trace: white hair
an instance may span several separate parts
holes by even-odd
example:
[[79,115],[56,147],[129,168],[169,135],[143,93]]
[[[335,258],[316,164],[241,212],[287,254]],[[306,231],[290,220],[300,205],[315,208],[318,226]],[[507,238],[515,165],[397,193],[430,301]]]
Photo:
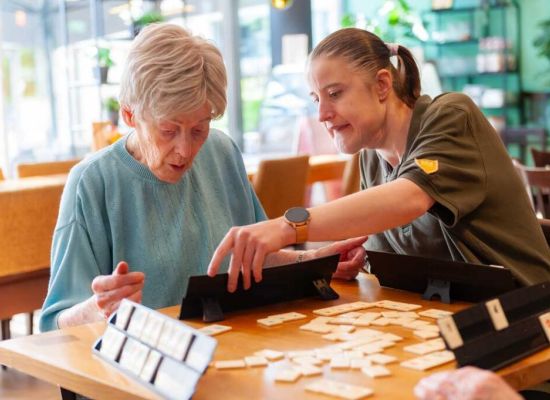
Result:
[[213,119],[221,117],[225,111],[227,102],[226,98],[227,76],[221,53],[214,45],[201,37],[195,36],[177,25],[162,23],[148,25],[136,37],[131,47],[122,78],[119,100],[122,106],[126,106],[141,118],[155,122],[175,116],[181,113],[194,111],[208,102],[211,107]]

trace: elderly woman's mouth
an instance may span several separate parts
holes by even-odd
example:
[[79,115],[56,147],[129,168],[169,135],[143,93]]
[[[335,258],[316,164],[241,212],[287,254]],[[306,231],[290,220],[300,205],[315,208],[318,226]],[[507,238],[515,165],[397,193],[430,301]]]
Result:
[[178,165],[176,164],[169,164],[172,169],[178,172],[181,172],[185,170],[187,165],[187,164]]

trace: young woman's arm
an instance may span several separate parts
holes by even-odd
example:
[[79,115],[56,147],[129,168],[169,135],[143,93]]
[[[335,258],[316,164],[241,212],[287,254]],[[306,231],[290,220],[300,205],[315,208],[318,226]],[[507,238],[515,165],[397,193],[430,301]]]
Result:
[[[308,241],[320,241],[339,240],[367,235],[406,224],[421,216],[431,208],[435,201],[416,184],[404,178],[399,178],[392,182],[364,190],[320,206],[309,209],[311,216],[308,233]],[[229,273],[228,290],[235,291],[239,272],[242,268],[245,286],[249,285],[251,272],[257,282],[261,279],[261,272],[266,256],[271,253],[294,243],[296,236],[295,231],[281,217],[251,225],[231,228],[216,250],[209,266],[208,275],[215,276],[224,257],[232,252]]]

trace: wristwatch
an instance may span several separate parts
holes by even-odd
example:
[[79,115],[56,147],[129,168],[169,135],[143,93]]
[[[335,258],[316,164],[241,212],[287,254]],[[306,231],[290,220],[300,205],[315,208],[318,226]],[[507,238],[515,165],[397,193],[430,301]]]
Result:
[[306,242],[308,237],[308,226],[310,219],[310,214],[306,208],[300,207],[292,207],[285,212],[284,217],[285,222],[291,226],[295,230],[296,234],[296,239],[295,243],[298,244]]

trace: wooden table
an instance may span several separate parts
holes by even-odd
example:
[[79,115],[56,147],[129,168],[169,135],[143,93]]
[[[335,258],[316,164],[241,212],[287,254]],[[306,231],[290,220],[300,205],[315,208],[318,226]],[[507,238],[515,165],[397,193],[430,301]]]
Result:
[[[0,342],[0,362],[28,374],[93,398],[126,399],[158,399],[155,394],[128,378],[105,362],[93,355],[91,351],[92,344],[103,332],[105,323],[97,323]],[[386,299],[415,303],[425,306],[457,311],[467,306],[463,303],[447,305],[437,302],[428,302],[421,300],[420,295],[379,287],[377,281],[361,274],[357,282],[334,282],[333,286],[341,296],[339,300],[326,302],[316,299],[308,299],[246,311],[229,314],[223,324],[232,326],[234,330],[215,337],[220,341],[214,360],[242,358],[266,347],[282,351],[311,349],[331,344],[318,334],[299,330],[304,321],[289,322],[279,326],[268,328],[258,325],[255,320],[268,315],[289,311],[303,312],[312,317],[311,310],[336,304],[360,300],[371,301]],[[280,361],[265,368],[250,368],[238,370],[219,370],[209,368],[199,383],[194,399],[320,399],[325,397],[305,392],[303,387],[319,377],[303,377],[295,384],[275,383],[273,379],[275,371],[288,365],[288,361]],[[433,372],[455,368],[454,362],[425,373],[406,369],[394,363],[388,366],[394,376],[372,380],[356,370],[334,371],[324,364],[324,377],[371,387],[375,390],[374,398],[401,399],[413,398],[413,388],[419,379]],[[501,375],[518,390],[550,378],[550,348],[525,359],[501,371]],[[401,335],[406,339],[393,348],[387,349],[386,353],[404,359],[413,358],[413,354],[402,352],[402,346],[420,341],[413,337],[411,331],[402,327],[390,326],[379,329]],[[162,310],[165,314],[176,317],[179,307],[172,307]],[[194,320],[185,322],[195,327],[204,326],[202,322]]]
[[[50,255],[52,237],[57,218],[61,195],[67,178],[67,174],[24,178],[0,181],[0,209],[3,215],[0,221],[0,275],[0,317],[2,328],[2,339],[9,338],[9,319],[17,313],[30,312],[41,307],[46,295],[49,277]],[[32,333],[32,322],[28,325]]]

